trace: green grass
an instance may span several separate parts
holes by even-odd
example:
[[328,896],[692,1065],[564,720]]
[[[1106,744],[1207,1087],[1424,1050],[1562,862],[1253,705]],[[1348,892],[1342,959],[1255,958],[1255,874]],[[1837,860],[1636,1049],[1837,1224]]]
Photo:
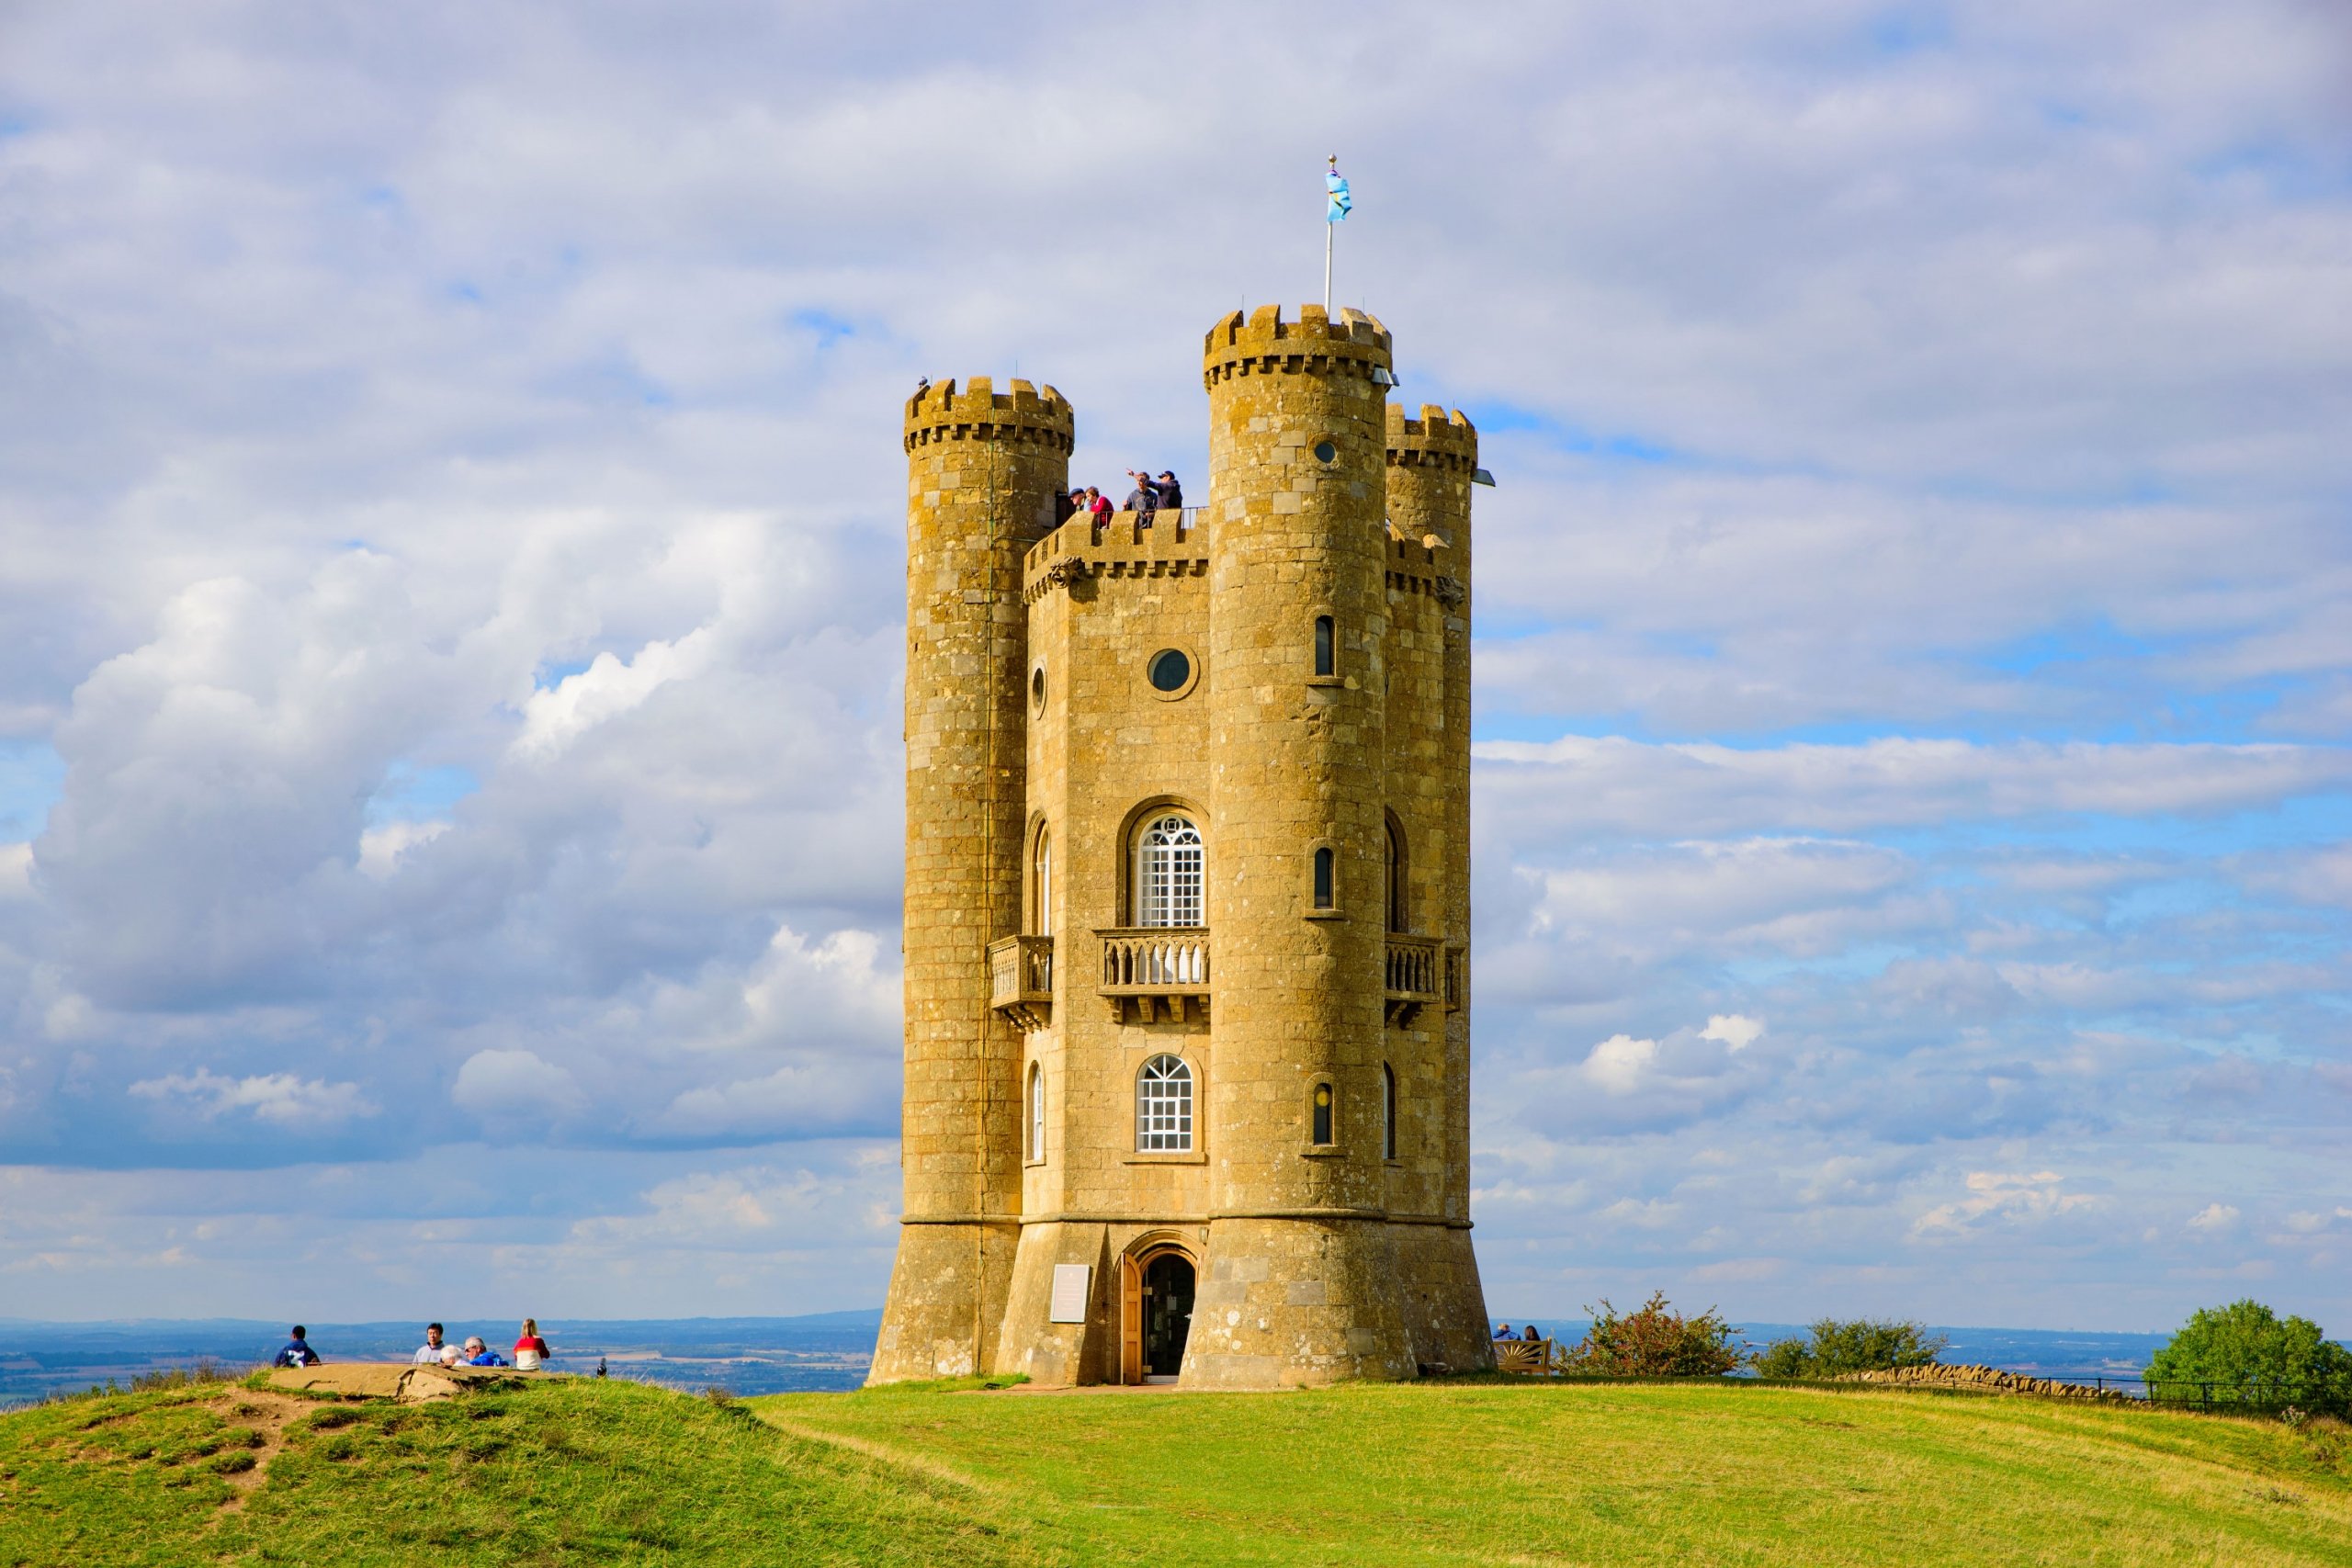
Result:
[[0,1416],[0,1568],[225,1562],[309,1565],[686,1562],[700,1564],[1025,1564],[1060,1561],[1025,1542],[1023,1529],[978,1515],[961,1490],[837,1445],[794,1438],[757,1421],[747,1410],[617,1382],[566,1381],[426,1405],[297,1401],[236,1385],[86,1398]]
[[2352,1563],[2352,1441],[2343,1430],[1963,1395],[1742,1386],[1469,1382],[1256,1395],[1039,1394],[950,1387],[714,1403],[625,1383],[561,1380],[426,1406],[301,1401],[235,1384],[172,1388],[66,1402],[0,1416],[0,1568],[59,1564],[296,1563],[1096,1564],[2106,1563]]
[[786,1396],[757,1402],[763,1415],[797,1433],[856,1439],[863,1453],[919,1462],[970,1486],[976,1507],[998,1518],[1030,1518],[1075,1562],[1155,1564],[1778,1563],[2155,1564],[2352,1563],[2352,1460],[2341,1430],[2296,1432],[2274,1424],[1963,1395],[1695,1384],[1465,1384],[1349,1387],[1322,1393],[1224,1396],[1150,1393]]

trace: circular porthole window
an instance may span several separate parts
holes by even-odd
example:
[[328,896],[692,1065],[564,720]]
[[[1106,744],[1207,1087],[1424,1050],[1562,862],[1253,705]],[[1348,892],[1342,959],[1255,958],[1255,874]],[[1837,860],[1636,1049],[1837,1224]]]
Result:
[[1046,703],[1046,675],[1041,664],[1033,672],[1030,687],[1034,711],[1040,715],[1044,713]]
[[1327,465],[1335,462],[1338,455],[1338,448],[1332,441],[1327,439],[1317,443],[1313,449],[1313,453],[1317,461]]
[[1148,667],[1148,678],[1155,690],[1165,694],[1175,694],[1190,685],[1193,676],[1192,660],[1182,650],[1171,648],[1160,650],[1152,657]]

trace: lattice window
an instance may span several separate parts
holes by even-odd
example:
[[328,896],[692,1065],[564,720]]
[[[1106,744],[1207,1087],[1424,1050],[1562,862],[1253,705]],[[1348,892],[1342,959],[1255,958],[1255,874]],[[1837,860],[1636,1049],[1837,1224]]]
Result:
[[1136,1079],[1136,1146],[1139,1152],[1190,1152],[1193,1147],[1193,1080],[1190,1067],[1177,1056],[1161,1055],[1146,1061]]
[[1138,836],[1136,850],[1136,924],[1140,927],[1197,927],[1204,924],[1204,841],[1198,828],[1182,815],[1166,814],[1148,820]]

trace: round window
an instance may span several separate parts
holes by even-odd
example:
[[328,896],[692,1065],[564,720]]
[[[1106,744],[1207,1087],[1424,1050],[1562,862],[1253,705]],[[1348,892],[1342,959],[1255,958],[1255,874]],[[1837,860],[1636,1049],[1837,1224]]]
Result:
[[1190,680],[1192,672],[1191,660],[1185,653],[1176,649],[1166,649],[1154,655],[1148,667],[1148,679],[1153,687],[1161,693],[1174,693],[1183,688]]
[[1032,672],[1031,694],[1035,711],[1042,715],[1046,702],[1046,677],[1044,669],[1040,666]]
[[1312,450],[1317,461],[1328,465],[1335,461],[1338,455],[1338,450],[1335,444],[1327,439],[1317,444]]

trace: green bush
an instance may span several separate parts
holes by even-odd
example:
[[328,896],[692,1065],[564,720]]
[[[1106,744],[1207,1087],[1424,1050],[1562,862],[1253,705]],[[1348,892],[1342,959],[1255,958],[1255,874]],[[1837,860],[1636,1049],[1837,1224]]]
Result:
[[1598,1311],[1586,1307],[1593,1320],[1584,1340],[1564,1352],[1560,1363],[1569,1371],[1628,1377],[1701,1377],[1727,1375],[1748,1362],[1750,1349],[1713,1308],[1692,1318],[1674,1314],[1661,1291],[1634,1314],[1620,1314],[1604,1297]]
[[1931,1335],[1918,1322],[1867,1319],[1845,1321],[1825,1318],[1811,1324],[1807,1337],[1774,1340],[1755,1361],[1760,1376],[1781,1378],[1826,1378],[1851,1372],[1931,1365],[1949,1344],[1947,1337]]
[[2199,1310],[2153,1359],[2145,1371],[2151,1399],[2171,1403],[2240,1402],[2335,1413],[2352,1411],[2352,1350],[2326,1339],[2316,1323],[2294,1315],[2281,1319],[2267,1306],[2247,1298],[2219,1308]]

